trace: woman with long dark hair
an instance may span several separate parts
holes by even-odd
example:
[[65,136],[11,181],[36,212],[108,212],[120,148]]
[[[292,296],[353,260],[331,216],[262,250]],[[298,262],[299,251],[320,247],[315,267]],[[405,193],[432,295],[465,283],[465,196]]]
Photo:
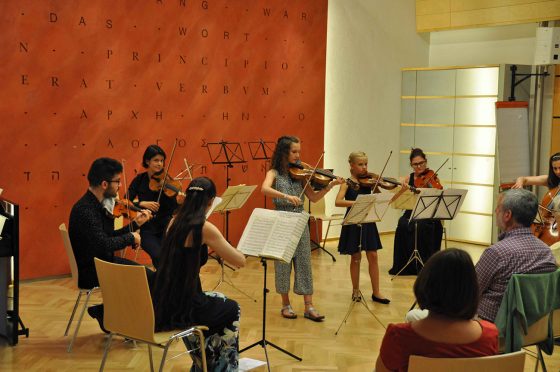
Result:
[[[238,349],[239,305],[218,292],[203,292],[199,275],[201,267],[208,261],[208,245],[222,258],[235,267],[245,266],[245,256],[228,243],[216,226],[206,220],[206,213],[211,206],[216,194],[215,184],[208,178],[200,177],[192,180],[186,191],[185,200],[170,223],[162,245],[161,260],[156,276],[153,294],[156,328],[157,331],[185,329],[194,325],[204,325],[210,328],[206,333],[206,357],[209,371],[236,371],[238,364]],[[187,338],[183,340],[191,350],[199,347],[196,339]],[[200,366],[200,353],[191,353],[194,361],[193,370],[197,371]]]
[[[276,210],[299,212],[303,212],[303,202],[300,196],[303,192],[312,203],[319,200],[336,185],[345,182],[340,179],[334,179],[326,187],[319,191],[314,191],[308,184],[306,188],[304,181],[292,179],[288,171],[290,163],[297,163],[300,158],[301,145],[298,137],[288,136],[283,136],[278,139],[276,147],[272,157],[272,168],[267,172],[261,188],[262,194],[273,198]],[[276,290],[282,297],[281,317],[294,320],[297,316],[291,306],[289,296],[291,271],[293,265],[295,273],[294,286],[294,293],[303,295],[305,308],[304,317],[314,321],[321,321],[325,318],[314,308],[312,303],[313,285],[310,252],[310,238],[308,226],[306,227],[290,263],[275,261],[275,280]]]
[[138,174],[132,181],[128,189],[128,198],[133,202],[136,198],[135,205],[150,210],[155,216],[152,220],[142,226],[140,232],[142,243],[142,249],[146,251],[150,257],[155,268],[159,266],[161,246],[165,230],[168,225],[173,213],[178,206],[178,200],[182,201],[182,197],[170,197],[162,193],[157,190],[150,189],[150,181],[153,176],[161,175],[164,171],[166,154],[160,146],[153,144],[147,147],[142,158],[142,165],[147,171]]

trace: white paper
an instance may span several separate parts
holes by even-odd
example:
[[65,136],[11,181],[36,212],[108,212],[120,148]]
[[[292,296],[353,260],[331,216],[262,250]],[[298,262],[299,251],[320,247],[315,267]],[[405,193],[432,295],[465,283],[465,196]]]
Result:
[[225,192],[221,196],[223,202],[216,206],[215,211],[218,212],[222,212],[241,208],[246,202],[254,190],[256,189],[257,185],[248,186],[241,184],[242,185],[232,186],[228,187]]
[[2,233],[5,223],[5,222],[7,219],[8,218],[2,215],[0,215],[0,234]]
[[281,260],[285,262],[290,262],[308,221],[309,215],[307,212],[298,213],[257,208],[253,211],[240,240],[237,248],[243,253],[252,256],[257,256],[268,257]]
[[210,218],[209,217],[213,212],[217,205],[218,205],[222,202],[222,198],[216,196],[213,201],[209,210],[207,211],[206,215],[206,219]]
[[240,358],[238,364],[239,371],[242,372],[249,371],[253,369],[257,368],[261,366],[266,365],[266,362],[249,358]]
[[393,196],[393,194],[388,192],[383,192],[381,193],[374,194],[374,199],[373,206],[364,221],[364,223],[381,221],[385,214],[389,206],[389,203]]

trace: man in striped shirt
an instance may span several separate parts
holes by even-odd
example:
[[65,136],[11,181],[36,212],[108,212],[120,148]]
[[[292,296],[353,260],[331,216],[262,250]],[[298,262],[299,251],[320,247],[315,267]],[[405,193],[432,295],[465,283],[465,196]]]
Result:
[[549,246],[534,236],[529,228],[534,220],[538,209],[538,201],[535,195],[525,189],[513,189],[500,194],[495,212],[497,224],[501,231],[498,242],[485,250],[476,266],[479,287],[480,299],[478,314],[480,318],[494,322],[497,313],[510,278],[514,274],[525,274],[551,272],[557,269],[556,261]]

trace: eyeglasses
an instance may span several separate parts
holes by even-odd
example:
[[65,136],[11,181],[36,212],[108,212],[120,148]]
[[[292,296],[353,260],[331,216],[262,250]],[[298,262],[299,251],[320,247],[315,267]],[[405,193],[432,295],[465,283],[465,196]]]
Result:
[[422,162],[412,163],[411,162],[411,166],[414,167],[419,167],[423,166],[428,162],[424,161],[420,161]]
[[121,179],[116,179],[118,180],[109,180],[106,182],[111,183],[116,183],[120,185],[121,183]]

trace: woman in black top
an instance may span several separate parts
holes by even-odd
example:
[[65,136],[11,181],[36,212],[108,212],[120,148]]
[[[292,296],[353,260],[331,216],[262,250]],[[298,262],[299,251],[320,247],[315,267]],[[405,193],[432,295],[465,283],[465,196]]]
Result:
[[[200,177],[193,180],[187,189],[185,200],[170,224],[162,245],[160,266],[157,272],[153,295],[156,326],[156,331],[165,331],[188,328],[194,325],[206,325],[210,330],[205,332],[207,365],[209,371],[236,371],[238,366],[238,342],[239,308],[237,303],[216,292],[203,292],[199,275],[201,266],[205,264],[208,257],[207,246],[211,247],[217,254],[233,266],[240,267],[245,266],[245,256],[229,244],[215,225],[207,221],[205,215],[216,195],[215,184],[207,177]],[[185,338],[184,341],[189,349],[195,349],[199,347],[195,338]],[[195,363],[192,370],[200,370],[200,353],[190,353]]]
[[154,214],[154,218],[150,221],[142,226],[140,231],[142,244],[142,248],[150,255],[154,267],[158,267],[163,236],[164,232],[172,217],[172,215],[178,206],[177,197],[169,197],[162,192],[158,203],[159,190],[155,191],[151,190],[149,186],[152,176],[162,174],[165,170],[165,163],[166,155],[163,149],[157,145],[149,145],[143,154],[142,166],[146,168],[146,172],[140,173],[132,180],[128,190],[128,197],[132,202],[137,198],[136,205],[142,208],[149,209]]
[[[416,223],[409,223],[412,210],[406,210],[399,220],[395,234],[393,258],[393,267],[389,270],[389,274],[395,275],[405,266],[413,252],[416,243],[420,256],[425,264],[430,256],[440,250],[443,231],[443,227],[441,221],[437,220],[417,220],[417,238],[415,238],[415,229]],[[403,180],[403,184],[414,187],[416,179],[421,178],[428,171],[426,154],[420,149],[416,148],[411,151],[409,159],[413,172]],[[421,268],[417,260],[413,260],[399,275],[415,275],[419,272]],[[438,181],[436,177],[433,181]]]

